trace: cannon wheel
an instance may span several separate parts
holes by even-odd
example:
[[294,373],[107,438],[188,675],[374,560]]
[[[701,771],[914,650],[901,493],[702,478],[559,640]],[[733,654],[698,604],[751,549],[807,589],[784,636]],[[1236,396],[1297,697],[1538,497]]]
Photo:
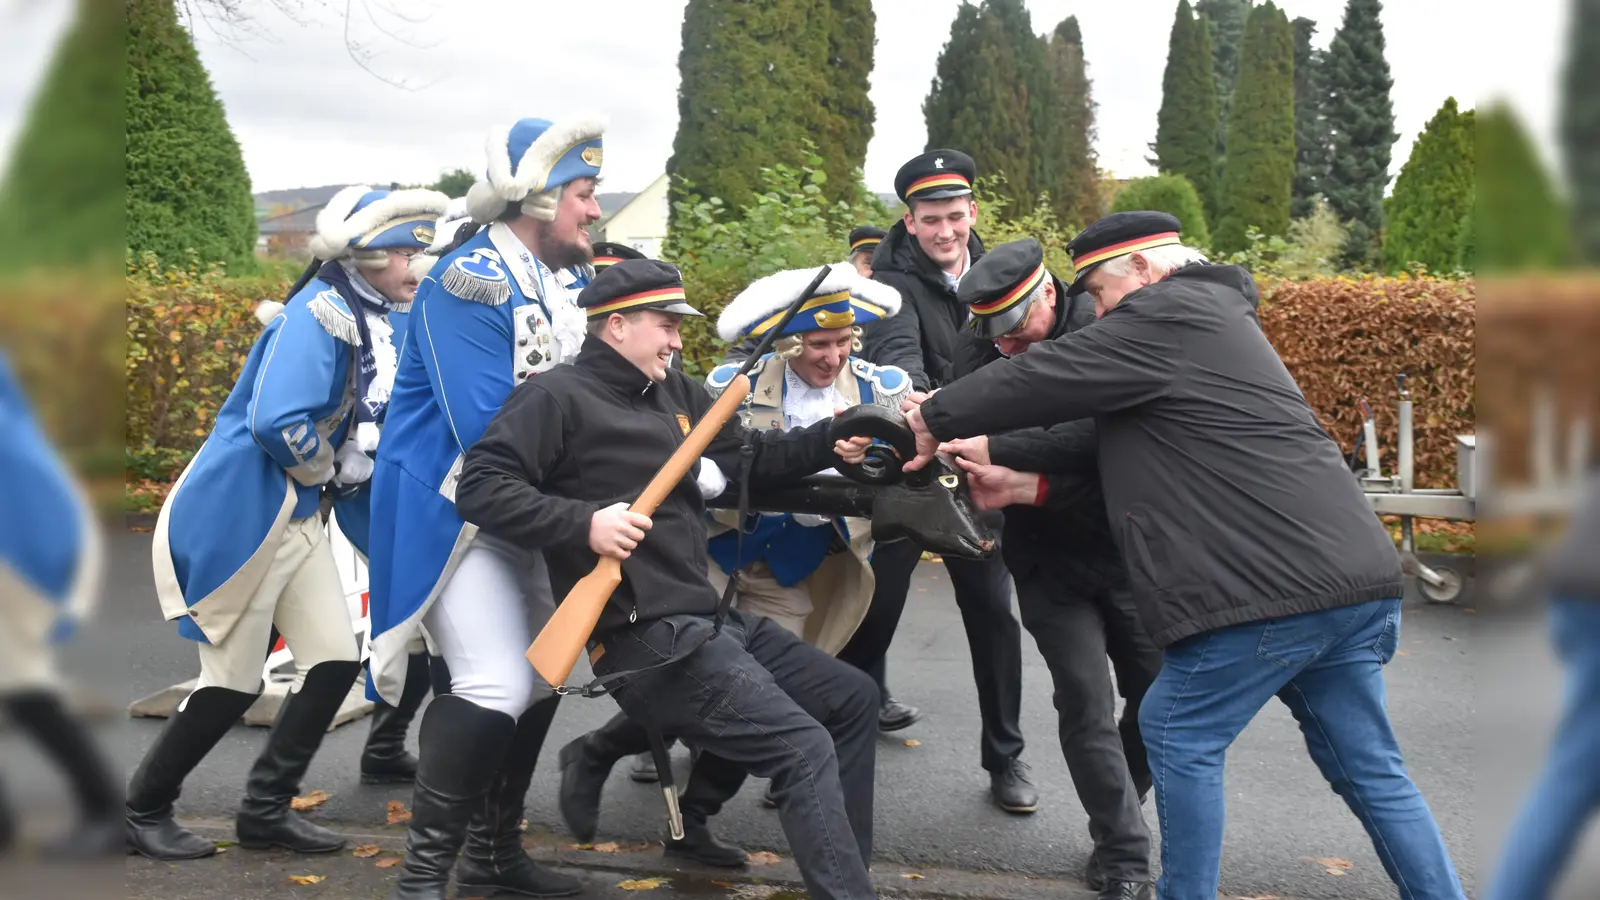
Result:
[[1460,595],[1463,587],[1463,579],[1454,569],[1444,566],[1430,566],[1431,570],[1443,580],[1436,586],[1421,577],[1417,578],[1418,586],[1423,595],[1430,603],[1441,604],[1454,603]]

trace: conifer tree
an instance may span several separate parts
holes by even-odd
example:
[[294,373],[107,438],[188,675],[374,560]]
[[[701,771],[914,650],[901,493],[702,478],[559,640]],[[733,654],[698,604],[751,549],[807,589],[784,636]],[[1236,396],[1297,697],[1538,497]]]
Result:
[[1322,113],[1320,74],[1323,54],[1311,47],[1317,24],[1313,20],[1303,17],[1293,20],[1295,43],[1295,123],[1296,145],[1295,176],[1290,216],[1297,219],[1309,215],[1315,210],[1314,197],[1319,193],[1322,178],[1326,168],[1327,129]]
[[1158,118],[1156,140],[1151,146],[1154,156],[1150,161],[1160,172],[1183,175],[1199,195],[1209,220],[1215,220],[1217,158],[1215,136],[1218,130],[1215,85],[1212,75],[1213,58],[1208,27],[1195,17],[1187,0],[1180,0],[1170,35],[1168,56],[1163,81],[1163,96]]
[[923,107],[927,130],[927,149],[946,147],[962,150],[974,158],[980,177],[1002,174],[1006,181],[1006,197],[1019,208],[1033,208],[1033,198],[1029,189],[1034,138],[1026,88],[1005,24],[985,8],[963,3],[951,27],[951,37],[938,58],[934,80]]
[[1174,174],[1163,174],[1134,180],[1118,193],[1112,205],[1112,212],[1151,210],[1166,212],[1176,217],[1181,224],[1180,235],[1186,245],[1201,249],[1210,248],[1212,241],[1198,194],[1185,176]]
[[1228,145],[1220,196],[1221,212],[1213,232],[1215,248],[1227,253],[1247,248],[1247,228],[1254,226],[1265,235],[1283,235],[1287,232],[1295,157],[1293,93],[1293,32],[1284,13],[1270,1],[1251,9],[1241,49],[1240,73],[1229,120]]
[[1345,259],[1346,264],[1371,265],[1382,226],[1382,201],[1389,174],[1392,147],[1397,138],[1390,92],[1393,81],[1384,55],[1385,41],[1380,18],[1381,0],[1348,0],[1341,26],[1336,32],[1322,68],[1323,113],[1329,130],[1328,163],[1321,191],[1349,230]]
[[1069,17],[1057,25],[1048,40],[1046,52],[1057,97],[1058,134],[1057,139],[1061,169],[1056,178],[1056,189],[1051,192],[1057,222],[1080,227],[1100,216],[1097,163],[1093,144],[1095,132],[1094,121],[1095,108],[1083,53],[1082,35],[1076,17]]
[[1454,97],[1447,99],[1417,139],[1385,205],[1386,225],[1382,243],[1382,258],[1385,269],[1395,271],[1420,263],[1432,271],[1444,273],[1462,268],[1463,235],[1475,196],[1472,113],[1461,114]]
[[1499,272],[1558,267],[1569,263],[1571,246],[1566,213],[1557,195],[1551,177],[1520,121],[1510,107],[1502,102],[1476,113],[1474,126],[1477,179],[1477,203],[1469,226],[1477,272]]
[[868,95],[870,74],[874,65],[875,17],[870,0],[831,0],[831,20],[829,26],[829,54],[826,61],[828,92],[824,105],[829,118],[826,144],[820,147],[828,180],[823,186],[825,196],[835,200],[847,200],[853,197],[859,185],[859,170],[864,166],[868,145],[874,133],[875,108]]
[[1560,104],[1560,138],[1563,150],[1565,174],[1572,201],[1572,221],[1576,252],[1581,260],[1590,265],[1600,265],[1600,154],[1595,151],[1600,145],[1600,4],[1589,0],[1574,0],[1570,5],[1571,21],[1567,29],[1569,37]]
[[1252,0],[1196,0],[1195,11],[1197,18],[1206,24],[1213,57],[1213,75],[1218,113],[1218,124],[1216,147],[1220,169],[1226,143],[1226,129],[1232,97],[1236,87],[1241,59],[1243,36],[1247,19],[1252,7]]
[[249,179],[239,147],[188,31],[179,24],[172,0],[128,0],[124,3],[127,53],[124,88],[126,143],[126,245],[135,252],[152,251],[167,265],[183,265],[190,250],[202,261],[247,266],[252,258],[257,231]]

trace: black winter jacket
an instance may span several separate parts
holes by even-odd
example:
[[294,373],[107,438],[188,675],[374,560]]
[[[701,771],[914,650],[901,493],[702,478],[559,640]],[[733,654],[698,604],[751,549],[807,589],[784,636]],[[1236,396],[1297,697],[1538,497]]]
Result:
[[1192,265],[1129,295],[1095,324],[987,367],[932,396],[921,409],[934,436],[949,439],[1095,416],[1099,465],[1112,527],[1126,564],[1142,620],[1157,647],[1215,628],[1402,596],[1403,580],[1398,553],[1352,476],[1335,441],[1324,432],[1293,379],[1261,330],[1256,315],[1257,293],[1248,272],[1234,266]]
[[[894,225],[873,254],[873,279],[896,288],[902,296],[902,308],[895,316],[864,325],[862,357],[878,365],[896,366],[908,372],[917,391],[926,391],[949,384],[962,374],[960,363],[963,358],[971,358],[984,343],[964,327],[968,312],[947,283],[942,272],[922,251],[902,220]],[[985,250],[977,234],[970,233],[968,243],[969,265],[977,262]]]
[[[664,381],[657,384],[603,341],[590,337],[572,365],[562,366],[519,384],[466,456],[457,491],[457,509],[462,518],[503,541],[545,551],[555,596],[561,598],[598,563],[598,556],[587,546],[592,513],[618,502],[633,502],[714,402],[702,385],[679,371],[669,370]],[[596,627],[595,637],[630,623],[677,614],[713,614],[720,598],[707,579],[707,528],[702,497],[693,477],[684,478],[652,516],[653,527],[622,566],[622,579]],[[779,483],[807,476],[836,464],[825,421],[805,429],[757,431],[742,428],[736,416],[724,427],[703,456],[716,462],[734,485],[744,439],[754,440],[751,484]]]

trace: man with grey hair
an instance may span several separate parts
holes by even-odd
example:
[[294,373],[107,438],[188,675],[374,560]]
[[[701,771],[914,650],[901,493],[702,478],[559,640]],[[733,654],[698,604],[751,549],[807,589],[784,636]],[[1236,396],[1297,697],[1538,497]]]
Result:
[[[1239,267],[1207,264],[1180,243],[1177,220],[1163,212],[1127,212],[1100,219],[1068,244],[1077,270],[1071,292],[1092,295],[1100,321],[1011,359],[994,363],[908,408],[907,421],[917,435],[918,456],[906,469],[923,467],[943,441],[1094,416],[1105,501],[1143,625],[1164,653],[1164,666],[1140,708],[1140,723],[1154,780],[1161,831],[1161,900],[1214,900],[1220,879],[1225,799],[1223,776],[1226,749],[1273,696],[1280,698],[1299,722],[1311,756],[1370,834],[1377,855],[1405,898],[1462,898],[1462,888],[1433,815],[1408,774],[1386,710],[1382,668],[1397,650],[1404,582],[1398,553],[1331,440],[1259,326],[1254,280]],[[965,461],[979,505],[1034,505],[1041,495],[1039,477]]]

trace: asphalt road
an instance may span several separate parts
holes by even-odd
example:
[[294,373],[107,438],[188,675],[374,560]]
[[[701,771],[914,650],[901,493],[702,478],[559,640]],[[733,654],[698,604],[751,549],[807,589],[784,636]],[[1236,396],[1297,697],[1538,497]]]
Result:
[[[1024,639],[1023,729],[1042,807],[1033,817],[1009,816],[987,801],[987,777],[978,766],[978,717],[967,650],[946,574],[936,562],[922,565],[889,665],[896,696],[928,713],[922,724],[882,739],[878,761],[876,872],[888,879],[925,872],[901,885],[948,896],[1086,896],[1073,888],[1091,844],[1057,743],[1047,673],[1029,637]],[[1483,623],[1470,607],[1432,607],[1408,602],[1399,655],[1388,670],[1389,704],[1411,773],[1431,803],[1470,896],[1485,877],[1509,810],[1527,783],[1559,706],[1559,679],[1538,621]],[[1287,711],[1274,704],[1246,730],[1230,752],[1223,892],[1230,897],[1382,899],[1395,896],[1360,825],[1320,778]],[[159,619],[149,568],[149,535],[121,532],[112,535],[109,584],[100,622],[69,650],[68,668],[120,710],[135,699],[195,675],[194,648]],[[369,837],[372,842],[398,851],[404,833],[384,823],[387,800],[409,801],[408,789],[360,786],[355,763],[368,727],[364,719],[330,733],[304,784],[332,795],[316,819]],[[527,801],[531,840],[554,860],[594,872],[598,892],[616,870],[648,871],[666,866],[651,850],[614,861],[568,850],[555,803],[554,749],[613,714],[613,701],[565,701]],[[173,898],[215,896],[217,877],[274,885],[270,891],[229,896],[289,896],[286,878],[301,860],[235,850],[214,861],[179,866],[129,862],[128,887],[133,896]],[[229,734],[190,781],[179,803],[180,816],[198,821],[212,837],[226,838],[245,774],[266,732],[240,725]],[[629,782],[618,768],[606,791],[600,840],[639,844],[662,837],[659,791]],[[60,811],[64,785],[26,743],[0,734],[0,755],[14,801],[26,809]],[[715,823],[721,834],[751,849],[787,850],[775,815],[758,804],[760,783],[752,781]],[[114,757],[131,768],[162,722],[115,717],[101,733]],[[1590,897],[1600,890],[1600,853],[1589,852],[1562,897]],[[320,897],[381,896],[381,877],[375,887],[317,885]],[[1333,857],[1352,863],[1337,877],[1316,859]],[[346,855],[326,865],[371,867]],[[684,881],[679,895],[695,896]]]

